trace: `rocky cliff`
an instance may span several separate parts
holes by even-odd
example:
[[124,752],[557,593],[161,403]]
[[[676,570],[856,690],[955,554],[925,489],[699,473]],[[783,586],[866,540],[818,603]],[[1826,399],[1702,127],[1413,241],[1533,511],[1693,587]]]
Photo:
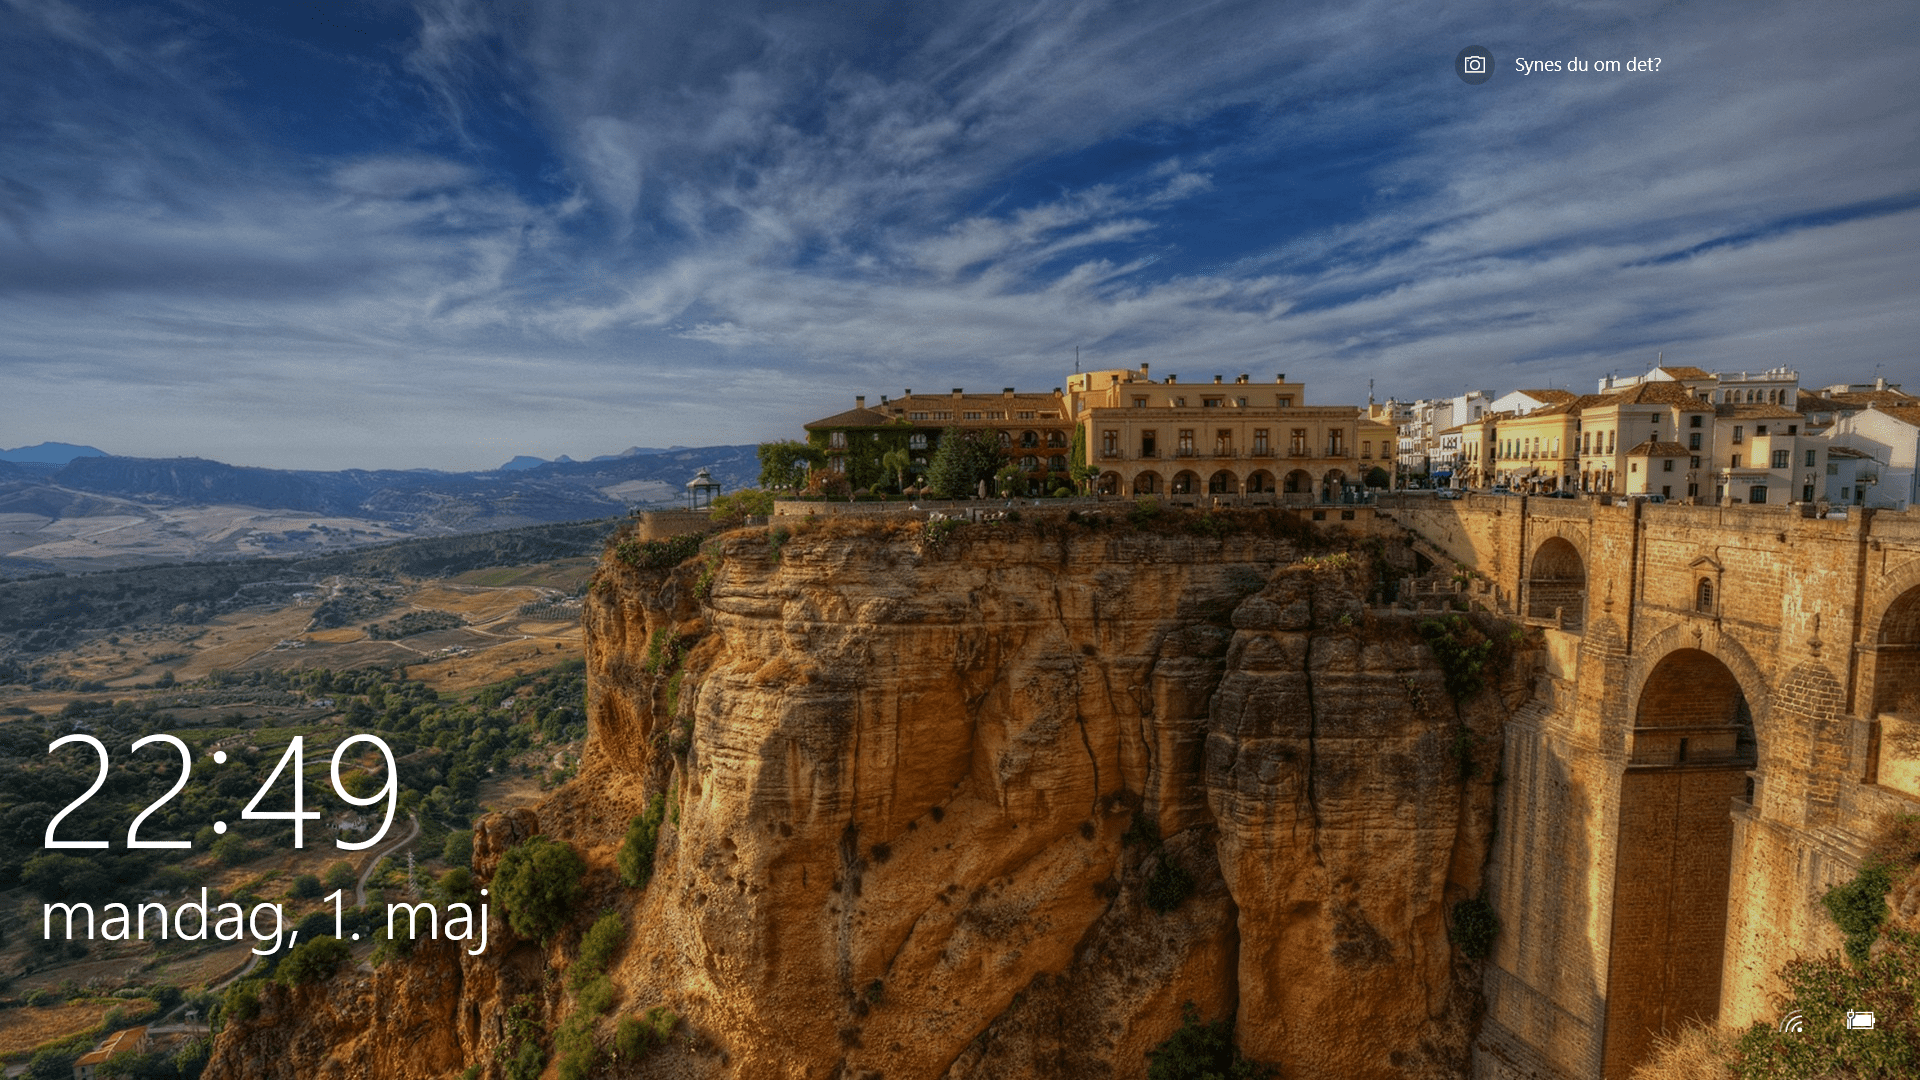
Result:
[[[627,912],[631,935],[614,962],[615,1016],[667,1005],[685,1021],[671,1043],[640,1062],[610,1062],[618,1076],[817,1078],[1138,1077],[1191,1000],[1203,1018],[1234,1017],[1241,1048],[1293,1079],[1462,1075],[1477,1003],[1468,963],[1448,944],[1447,909],[1477,891],[1489,841],[1498,728],[1520,691],[1482,693],[1457,708],[1411,618],[1371,612],[1362,598],[1403,556],[1386,542],[1342,552],[1269,517],[1185,519],[1169,515],[1150,523],[828,524],[729,533],[678,567],[646,569],[609,557],[588,602],[591,739],[580,777],[538,810],[487,821],[475,860],[483,878],[509,845],[537,832],[571,842],[591,864],[579,925],[604,906]],[[544,946],[515,940],[496,914],[496,943],[479,959],[428,946],[372,975],[265,995],[261,1015],[222,1036],[209,1077],[415,1076],[506,1075],[496,1058],[573,1008],[564,978],[579,928]],[[625,889],[611,868],[627,822],[657,793],[671,801],[647,889]]]

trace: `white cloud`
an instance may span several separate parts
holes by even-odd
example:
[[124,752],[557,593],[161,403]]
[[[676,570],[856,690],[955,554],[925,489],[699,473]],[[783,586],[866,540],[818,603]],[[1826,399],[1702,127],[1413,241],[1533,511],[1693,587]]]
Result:
[[[780,4],[553,2],[512,22],[488,6],[432,0],[401,68],[440,108],[415,150],[371,146],[336,156],[245,142],[245,107],[220,87],[219,55],[162,26],[85,17],[44,2],[0,64],[47,40],[99,57],[84,83],[41,96],[0,76],[0,99],[25,135],[0,148],[1,370],[35,386],[5,406],[14,441],[81,440],[106,415],[156,448],[185,430],[255,450],[195,444],[196,453],[267,462],[344,437],[379,465],[381,440],[407,436],[425,464],[498,463],[465,447],[474,428],[525,430],[580,457],[633,444],[767,438],[880,383],[1053,386],[1080,344],[1087,360],[1192,376],[1287,370],[1319,400],[1356,400],[1372,376],[1383,395],[1587,380],[1662,350],[1703,366],[1796,364],[1820,382],[1887,364],[1917,380],[1910,285],[1920,209],[1897,210],[1918,164],[1910,128],[1920,71],[1893,6],[1681,5],[1638,19],[1587,6],[1409,10],[1402,5],[975,3],[933,9],[850,3],[829,16]],[[1492,24],[1496,55],[1659,51],[1657,76],[1519,77],[1470,89],[1445,73],[1455,42]],[[554,156],[516,174],[487,143],[503,116],[528,127]],[[254,421],[291,401],[296,420]],[[1856,221],[1842,207],[1889,201]],[[1338,178],[1316,187],[1320,153]]]

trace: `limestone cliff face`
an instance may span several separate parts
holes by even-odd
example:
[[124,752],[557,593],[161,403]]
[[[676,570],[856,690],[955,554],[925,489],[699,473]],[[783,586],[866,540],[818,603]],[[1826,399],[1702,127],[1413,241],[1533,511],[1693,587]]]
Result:
[[[637,1067],[632,1076],[831,1078],[1137,1077],[1190,1000],[1204,1017],[1236,1016],[1241,1047],[1294,1079],[1461,1075],[1477,1002],[1445,929],[1447,906],[1477,891],[1490,835],[1496,728],[1515,701],[1485,693],[1457,711],[1433,657],[1405,620],[1368,615],[1363,567],[1391,563],[1396,554],[1306,559],[1296,540],[1263,524],[1214,536],[1057,523],[965,526],[945,536],[917,525],[803,527],[781,544],[763,530],[730,534],[678,569],[649,573],[609,560],[587,606],[592,732],[580,778],[538,810],[488,822],[475,861],[484,876],[508,844],[536,831],[570,840],[593,864],[584,913],[617,904],[635,929],[615,968],[616,1014],[668,1004],[691,1033]],[[516,943],[496,916],[501,941],[478,960],[434,952],[319,992],[327,1001],[269,1000],[287,1023],[256,1022],[221,1040],[211,1077],[268,1076],[243,1068],[301,1040],[332,1044],[366,1076],[452,1076],[501,1045],[512,1002],[556,1023],[569,1007],[559,969],[573,945]],[[649,888],[622,888],[609,870],[626,822],[657,792],[673,800]],[[411,1057],[376,1048],[430,1026]],[[1164,907],[1177,868],[1195,884],[1169,912]]]

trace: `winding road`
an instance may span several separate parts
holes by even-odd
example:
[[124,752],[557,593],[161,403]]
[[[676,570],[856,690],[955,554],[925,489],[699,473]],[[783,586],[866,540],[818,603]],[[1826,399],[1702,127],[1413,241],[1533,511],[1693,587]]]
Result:
[[384,858],[394,855],[417,838],[421,830],[417,815],[410,815],[411,828],[408,835],[375,854],[360,875],[356,886],[355,907],[363,907],[366,902],[366,886],[371,875]]

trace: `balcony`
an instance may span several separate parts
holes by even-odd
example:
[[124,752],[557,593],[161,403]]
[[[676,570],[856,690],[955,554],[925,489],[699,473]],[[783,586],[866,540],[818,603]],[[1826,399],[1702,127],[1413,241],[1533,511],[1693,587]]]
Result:
[[1142,448],[1138,456],[1143,459],[1156,459],[1160,456],[1157,448]]
[[1181,447],[1175,451],[1175,456],[1181,458],[1192,458],[1196,456],[1196,451],[1191,447]]

